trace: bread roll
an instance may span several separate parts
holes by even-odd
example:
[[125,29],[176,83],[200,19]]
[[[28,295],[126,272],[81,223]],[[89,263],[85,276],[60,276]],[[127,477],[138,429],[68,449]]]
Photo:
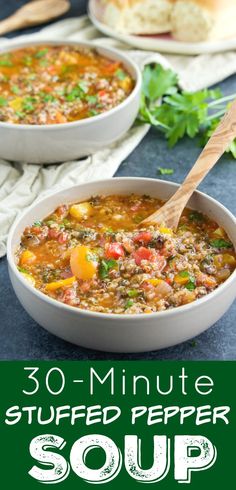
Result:
[[171,29],[170,19],[173,1],[174,0],[103,0],[104,12],[103,20],[106,24],[118,31],[131,34],[156,34],[170,31]]
[[236,0],[176,0],[173,5],[171,17],[172,30],[172,34],[174,38],[180,41],[192,42],[213,41],[219,40],[232,37],[236,35]]

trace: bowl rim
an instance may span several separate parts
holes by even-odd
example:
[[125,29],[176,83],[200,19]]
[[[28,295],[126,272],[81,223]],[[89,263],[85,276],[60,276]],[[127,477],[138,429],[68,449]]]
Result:
[[54,45],[59,46],[68,45],[85,46],[99,51],[100,49],[107,52],[107,57],[109,60],[109,54],[113,55],[122,62],[127,65],[127,69],[134,72],[133,78],[135,83],[133,90],[123,101],[116,106],[100,114],[91,117],[64,123],[46,124],[23,124],[0,121],[0,127],[11,129],[27,130],[54,130],[58,129],[63,130],[72,127],[82,127],[92,123],[93,122],[98,122],[122,110],[125,106],[132,102],[141,90],[142,80],[141,70],[135,62],[129,56],[117,49],[109,46],[104,46],[91,41],[79,41],[55,39],[50,39],[44,38],[40,39],[34,38],[36,39],[21,41],[13,41],[6,46],[5,43],[0,49],[0,54],[18,50],[19,49],[26,47],[41,45]]
[[[124,314],[95,312],[88,310],[84,310],[61,302],[48,296],[27,282],[19,271],[14,260],[14,252],[11,244],[15,229],[23,218],[27,215],[29,211],[39,204],[53,196],[58,195],[65,192],[69,194],[72,189],[91,184],[102,183],[108,186],[111,181],[118,180],[134,181],[156,182],[178,188],[180,184],[164,180],[151,178],[139,177],[117,177],[108,179],[101,179],[72,186],[52,193],[34,203],[22,213],[15,221],[10,231],[7,242],[7,255],[8,265],[13,273],[20,282],[23,287],[31,293],[36,295],[39,300],[43,300],[50,305],[75,314],[86,317],[108,320],[125,320],[130,322],[138,321],[142,321],[149,318],[158,320],[158,318],[170,318],[175,315],[188,312],[197,308],[220,295],[234,282],[236,283],[236,268],[229,278],[216,289],[204,296],[190,303],[170,309],[149,314],[142,313],[132,314]],[[200,191],[195,191],[194,194],[205,198],[218,207],[236,224],[236,218],[225,206],[215,199]]]

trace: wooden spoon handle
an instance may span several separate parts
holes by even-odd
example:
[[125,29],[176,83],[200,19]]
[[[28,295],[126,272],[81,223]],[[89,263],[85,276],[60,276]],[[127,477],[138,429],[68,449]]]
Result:
[[236,101],[234,101],[229,110],[222,119],[198,158],[196,162],[182,184],[173,196],[158,210],[152,215],[141,222],[141,226],[144,223],[164,223],[171,228],[176,229],[181,215],[191,196],[198,186],[222,155],[236,136]]
[[12,31],[26,27],[29,25],[26,19],[14,14],[13,15],[4,20],[3,19],[0,23],[0,33],[1,35]]

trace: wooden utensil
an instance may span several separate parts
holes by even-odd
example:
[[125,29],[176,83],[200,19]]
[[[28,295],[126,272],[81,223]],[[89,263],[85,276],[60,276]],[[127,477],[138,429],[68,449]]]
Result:
[[17,10],[14,14],[0,22],[0,34],[4,34],[8,32],[16,30],[35,25],[38,25],[49,21],[65,13],[70,8],[70,4],[69,0],[36,0],[28,3]]
[[217,162],[222,155],[236,136],[236,101],[234,101],[230,107],[229,111],[224,116],[201,153],[196,162],[182,184],[171,198],[159,209],[140,223],[141,227],[144,224],[163,224],[168,227],[176,230],[182,213],[194,191]]

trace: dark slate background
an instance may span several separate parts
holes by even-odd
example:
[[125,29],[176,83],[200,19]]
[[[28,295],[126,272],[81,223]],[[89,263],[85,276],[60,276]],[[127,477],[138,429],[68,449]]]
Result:
[[[193,360],[236,359],[236,327],[235,323],[236,303],[222,319],[206,332],[195,339],[165,350],[136,355],[118,355],[93,351],[74,346],[51,335],[34,322],[21,307],[13,291],[8,276],[6,258],[0,260],[0,359],[55,359],[59,360],[70,359],[74,360],[99,359],[145,359],[162,359]],[[200,150],[196,141],[185,139],[172,150],[168,149],[164,140],[152,129],[142,142],[120,167],[117,176],[141,176],[159,178],[158,166],[174,168],[174,174],[168,178],[177,182],[181,182],[195,160]],[[236,209],[236,162],[227,155],[223,157],[201,186],[202,190],[217,199],[235,213]],[[23,0],[0,0],[0,18],[8,17],[17,7],[27,2]],[[65,17],[77,16],[85,13],[87,1],[83,0],[72,0],[70,10]],[[225,94],[236,92],[236,76],[232,76],[219,85]],[[25,33],[34,31],[33,27],[24,31]],[[9,35],[15,36],[16,32]]]

